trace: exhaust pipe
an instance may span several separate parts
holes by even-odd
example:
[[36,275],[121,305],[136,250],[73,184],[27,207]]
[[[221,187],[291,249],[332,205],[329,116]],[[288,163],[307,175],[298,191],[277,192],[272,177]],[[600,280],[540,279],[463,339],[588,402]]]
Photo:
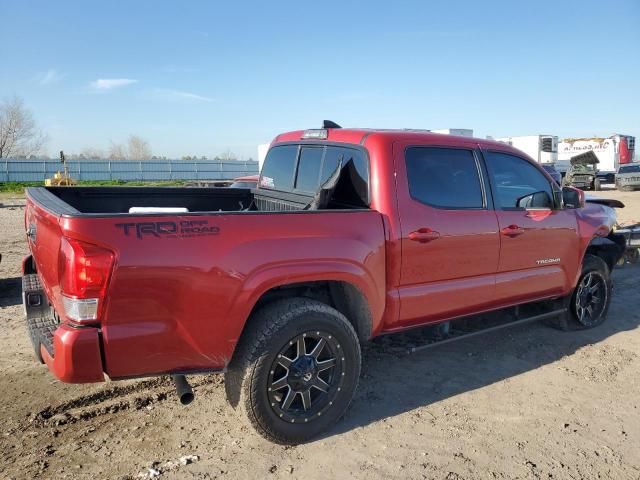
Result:
[[185,375],[171,375],[174,382],[179,400],[182,405],[187,405],[191,403],[194,399],[194,395],[193,390],[186,378]]

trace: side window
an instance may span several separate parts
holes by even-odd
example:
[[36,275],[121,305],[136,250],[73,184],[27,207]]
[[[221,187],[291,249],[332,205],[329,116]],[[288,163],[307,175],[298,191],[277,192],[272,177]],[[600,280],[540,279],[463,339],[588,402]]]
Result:
[[405,154],[405,158],[410,194],[415,200],[435,207],[455,209],[484,208],[484,203],[478,166],[472,150],[429,147],[410,147]]
[[260,187],[288,191],[292,190],[293,179],[298,149],[297,145],[288,145],[286,146],[277,146],[270,149],[265,159],[260,178]]
[[533,165],[524,159],[509,154],[497,152],[485,152],[485,156],[489,173],[493,180],[496,191],[494,195],[497,207],[505,209],[518,208],[553,208],[553,197],[552,188],[546,177]]
[[301,150],[296,181],[295,189],[305,192],[315,192],[318,186],[321,164],[324,148],[322,147],[302,147]]

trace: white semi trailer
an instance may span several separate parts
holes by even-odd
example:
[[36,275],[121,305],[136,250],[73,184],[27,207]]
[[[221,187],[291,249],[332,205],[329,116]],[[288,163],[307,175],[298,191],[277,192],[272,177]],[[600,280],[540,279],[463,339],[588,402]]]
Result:
[[528,136],[520,136],[495,138],[495,140],[508,144],[522,151],[541,164],[555,164],[558,159],[558,137],[553,135],[530,135]]

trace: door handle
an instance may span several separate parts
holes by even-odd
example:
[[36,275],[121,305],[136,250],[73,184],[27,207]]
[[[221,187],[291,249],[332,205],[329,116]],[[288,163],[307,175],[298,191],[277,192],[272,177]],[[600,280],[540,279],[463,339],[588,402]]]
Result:
[[525,230],[517,225],[513,224],[508,226],[501,229],[501,234],[510,237],[515,237],[525,233]]
[[422,243],[427,243],[434,240],[438,239],[440,236],[439,232],[432,230],[428,228],[421,228],[408,234],[408,238],[413,241],[416,241]]

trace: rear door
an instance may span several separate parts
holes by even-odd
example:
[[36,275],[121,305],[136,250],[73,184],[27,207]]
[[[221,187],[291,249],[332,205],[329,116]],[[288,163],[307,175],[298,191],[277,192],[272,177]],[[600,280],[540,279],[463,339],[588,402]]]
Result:
[[494,301],[494,284],[499,256],[499,239],[497,218],[491,206],[483,171],[478,154],[473,147],[461,148],[430,146],[414,146],[397,143],[394,147],[394,157],[396,162],[398,206],[402,233],[402,261],[399,293],[401,306],[399,322],[401,326],[415,325],[448,317],[472,313],[487,307]]
[[579,260],[577,224],[574,210],[563,210],[554,206],[554,185],[552,180],[530,161],[511,153],[496,151],[484,151],[483,154],[489,174],[500,231],[501,252],[496,285],[496,299],[502,304],[514,303],[518,301],[563,294],[571,288]]

